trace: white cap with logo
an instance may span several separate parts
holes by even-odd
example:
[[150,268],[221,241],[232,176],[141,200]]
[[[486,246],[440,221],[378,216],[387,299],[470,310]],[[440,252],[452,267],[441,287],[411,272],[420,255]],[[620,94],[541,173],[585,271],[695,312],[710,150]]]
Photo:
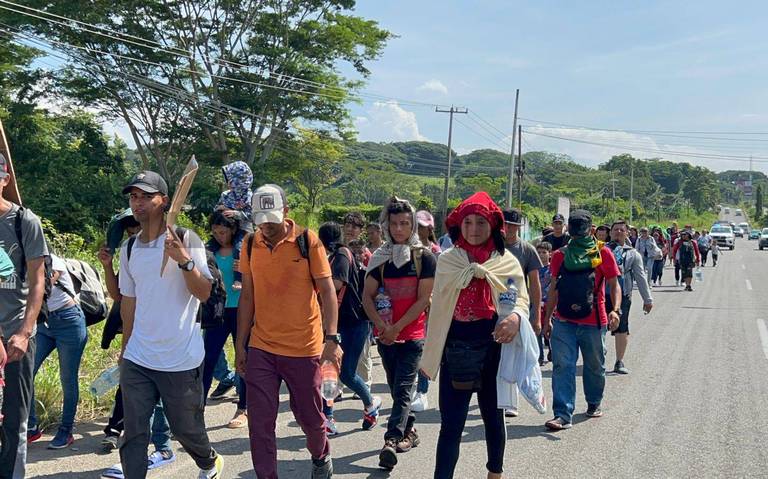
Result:
[[279,186],[272,184],[267,184],[260,187],[253,193],[252,202],[252,217],[254,225],[258,226],[264,223],[282,223],[284,220],[284,209],[286,205],[286,198],[284,190]]

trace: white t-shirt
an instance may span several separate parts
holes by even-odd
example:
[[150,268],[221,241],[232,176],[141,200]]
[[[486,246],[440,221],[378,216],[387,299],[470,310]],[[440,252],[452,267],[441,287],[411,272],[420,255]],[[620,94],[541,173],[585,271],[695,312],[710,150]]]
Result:
[[[52,270],[60,274],[57,284],[53,285],[50,296],[47,301],[48,310],[52,312],[56,311],[64,307],[74,300],[79,302],[78,296],[75,292],[74,284],[70,275],[67,270],[66,265],[63,259],[51,253],[52,266]],[[66,293],[64,289],[75,295],[75,298]]]
[[[204,348],[200,325],[195,319],[200,302],[187,288],[182,271],[174,260],[169,259],[162,278],[160,276],[166,232],[150,243],[142,243],[137,235],[129,262],[127,256],[127,240],[122,246],[120,256],[119,286],[122,295],[136,298],[136,307],[132,332],[124,353],[125,358],[141,366],[158,371],[173,372],[187,371],[201,366],[204,356]],[[189,229],[182,240],[201,275],[212,280],[207,264],[204,244],[194,232]]]

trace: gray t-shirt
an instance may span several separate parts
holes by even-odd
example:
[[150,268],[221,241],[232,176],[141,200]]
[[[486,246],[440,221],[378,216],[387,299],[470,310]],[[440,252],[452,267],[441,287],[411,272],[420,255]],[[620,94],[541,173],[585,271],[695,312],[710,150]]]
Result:
[[[28,284],[20,280],[19,275],[22,269],[22,249],[17,237],[15,226],[16,217],[19,212],[19,208],[15,203],[6,214],[0,217],[0,245],[12,260],[15,271],[10,277],[0,283],[0,327],[6,339],[17,332],[22,325],[28,292]],[[27,261],[46,256],[48,252],[41,223],[38,217],[25,208],[22,218],[21,228],[23,247],[23,251]]]
[[542,268],[542,264],[536,248],[529,243],[519,238],[515,244],[506,244],[506,248],[517,258],[520,263],[527,281],[530,272],[536,272]]

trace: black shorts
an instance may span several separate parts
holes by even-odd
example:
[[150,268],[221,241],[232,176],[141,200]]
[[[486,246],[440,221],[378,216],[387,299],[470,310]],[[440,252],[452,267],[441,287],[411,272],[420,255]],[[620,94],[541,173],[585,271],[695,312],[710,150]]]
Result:
[[[630,296],[623,296],[622,298],[620,318],[619,326],[615,331],[611,331],[611,335],[621,334],[625,334],[629,335],[629,315],[632,301]],[[609,297],[606,297],[606,311],[610,312],[614,308]]]
[[685,266],[681,265],[681,277],[683,280],[691,278],[693,278],[693,265],[687,265]]

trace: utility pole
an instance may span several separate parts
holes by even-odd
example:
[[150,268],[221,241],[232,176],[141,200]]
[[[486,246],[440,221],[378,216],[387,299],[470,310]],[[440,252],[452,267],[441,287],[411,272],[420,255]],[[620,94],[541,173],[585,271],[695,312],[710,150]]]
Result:
[[452,159],[452,133],[453,117],[454,113],[467,114],[469,109],[465,108],[456,108],[453,105],[449,110],[441,109],[437,106],[435,112],[450,113],[449,120],[448,147],[448,162],[444,185],[442,212],[442,220],[444,221],[447,216],[448,200],[449,183],[451,175]]
[[512,205],[512,197],[513,177],[515,170],[515,141],[516,139],[518,114],[519,89],[516,89],[515,104],[513,121],[512,142],[510,156],[510,166],[509,170],[507,190],[506,207],[511,209]]
[[611,179],[610,181],[612,185],[612,201],[611,205],[610,212],[613,213],[615,207],[616,193],[616,186],[615,186],[618,179],[615,178],[615,172],[611,170]]
[[519,140],[517,144],[518,146],[518,159],[517,172],[518,182],[517,186],[518,192],[518,206],[522,211],[522,189],[523,179],[525,168],[525,163],[522,157],[522,126],[518,126],[518,134]]
[[632,160],[631,165],[630,193],[629,202],[629,224],[632,225],[633,215],[633,200],[634,178],[634,160]]

